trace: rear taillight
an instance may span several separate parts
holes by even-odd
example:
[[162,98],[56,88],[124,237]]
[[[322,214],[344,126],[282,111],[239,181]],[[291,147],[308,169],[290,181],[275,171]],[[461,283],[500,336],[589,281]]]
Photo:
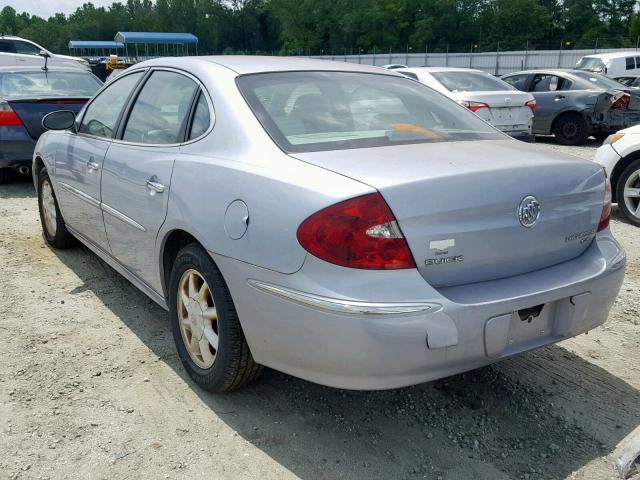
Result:
[[297,240],[311,254],[325,261],[342,266],[363,269],[398,269],[415,268],[415,263],[407,243],[400,230],[394,216],[385,201],[379,193],[373,193],[344,201],[321,210],[307,218],[297,229]]
[[597,230],[598,232],[604,230],[609,226],[612,208],[612,189],[610,180],[605,170],[605,191],[603,208]]
[[627,109],[629,105],[630,101],[630,96],[626,94],[625,94],[619,98],[612,104],[611,108],[614,109]]
[[473,112],[475,112],[480,109],[483,108],[489,108],[489,105],[485,103],[481,102],[478,102],[462,100],[459,103]]
[[525,106],[529,107],[531,109],[532,113],[535,113],[537,107],[537,103],[535,99],[528,101],[525,104]]
[[22,121],[13,110],[7,103],[0,103],[0,126],[17,126],[24,125]]

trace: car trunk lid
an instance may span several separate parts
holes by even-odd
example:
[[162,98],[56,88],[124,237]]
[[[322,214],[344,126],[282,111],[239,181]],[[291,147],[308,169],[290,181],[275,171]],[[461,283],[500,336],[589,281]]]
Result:
[[504,131],[527,129],[533,115],[532,109],[524,104],[534,98],[530,94],[511,90],[504,91],[466,92],[457,92],[453,94],[455,99],[459,101],[481,102],[487,104],[489,108],[480,108],[475,113],[489,123]]
[[54,111],[65,110],[70,110],[77,114],[88,100],[87,98],[46,98],[42,99],[13,99],[8,101],[9,105],[23,123],[29,134],[36,141],[45,130],[42,124],[42,119],[45,115]]
[[[581,254],[591,242],[595,234],[602,210],[604,195],[604,175],[601,168],[595,164],[569,156],[544,152],[535,147],[510,140],[423,144],[294,154],[296,158],[356,179],[377,189],[389,204],[408,243],[421,275],[434,287],[454,286],[508,277],[540,269],[569,260]],[[531,227],[522,226],[518,216],[519,206],[529,196],[536,197],[541,212],[537,223]]]

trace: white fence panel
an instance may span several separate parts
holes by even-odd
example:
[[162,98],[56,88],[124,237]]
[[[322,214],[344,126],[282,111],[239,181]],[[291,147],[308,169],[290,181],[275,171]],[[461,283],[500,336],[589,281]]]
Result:
[[493,74],[501,75],[525,69],[546,68],[572,68],[581,57],[595,53],[603,53],[625,51],[636,52],[637,49],[630,48],[626,49],[609,49],[596,51],[592,49],[578,50],[512,51],[499,52],[465,53],[389,53],[358,55],[336,55],[314,56],[310,58],[325,59],[381,66],[388,64],[403,64],[411,67],[424,66],[443,66],[480,69]]

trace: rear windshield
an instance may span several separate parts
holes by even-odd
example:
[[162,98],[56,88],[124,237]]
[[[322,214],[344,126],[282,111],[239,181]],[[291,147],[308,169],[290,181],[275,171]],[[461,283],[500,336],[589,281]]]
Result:
[[0,73],[0,95],[6,99],[16,99],[70,97],[91,97],[101,87],[101,82],[91,74],[83,72],[25,71],[23,72],[16,72]]
[[433,90],[407,78],[376,74],[325,71],[321,72],[282,72],[246,75],[238,78],[238,87],[267,132],[285,152],[303,152],[385,146],[398,144],[442,142],[464,140],[501,139],[503,135],[463,107]]
[[600,58],[587,57],[583,57],[576,65],[576,69],[597,73],[604,71],[605,66]]
[[433,72],[430,74],[448,90],[452,92],[496,91],[515,90],[514,87],[499,79],[487,73],[450,71],[451,72]]
[[624,85],[614,80],[604,76],[595,73],[579,72],[572,72],[573,75],[580,79],[587,81],[592,87],[594,86],[598,88],[606,90],[613,89],[622,89],[626,88]]

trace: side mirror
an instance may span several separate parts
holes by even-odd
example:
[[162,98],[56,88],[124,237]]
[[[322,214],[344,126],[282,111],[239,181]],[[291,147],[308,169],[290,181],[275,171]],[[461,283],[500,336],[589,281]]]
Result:
[[76,116],[74,112],[66,110],[58,111],[52,112],[44,116],[42,120],[42,125],[45,129],[50,130],[67,130],[75,126]]
[[40,56],[46,58],[50,58],[50,54],[47,51],[43,50],[39,50],[41,51],[37,54]]

